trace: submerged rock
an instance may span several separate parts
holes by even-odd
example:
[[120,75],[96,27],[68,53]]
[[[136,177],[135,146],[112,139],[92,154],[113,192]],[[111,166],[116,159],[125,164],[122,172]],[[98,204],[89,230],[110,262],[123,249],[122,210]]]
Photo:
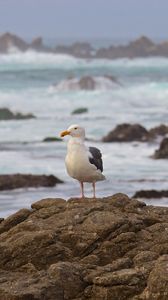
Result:
[[0,120],[18,120],[31,119],[36,117],[32,114],[31,113],[27,114],[15,113],[11,112],[8,108],[0,108]]
[[160,146],[160,148],[159,149],[155,151],[155,153],[153,157],[156,159],[168,159],[168,138],[164,138],[161,143]]
[[80,107],[82,108],[78,108],[74,110],[73,110],[71,114],[73,115],[74,114],[80,114],[87,113],[88,112],[88,108]]
[[168,208],[147,206],[142,202],[129,198],[123,194],[116,195],[100,199],[77,199],[73,198],[66,201],[62,199],[44,199],[33,204],[31,210],[23,209],[0,223],[0,251],[1,255],[0,266],[0,299],[12,299],[19,300],[36,299],[55,300],[74,299],[107,300],[164,299],[168,299],[167,281],[168,275],[167,270],[168,256],[163,254],[168,253]]
[[129,124],[125,123],[123,124],[117,125],[114,130],[110,131],[107,135],[108,136],[103,137],[102,141],[105,142],[124,142],[139,141],[143,141],[147,140],[148,131],[142,126],[138,124]]
[[16,189],[20,188],[24,188],[35,187],[35,188],[40,187],[52,187],[59,183],[62,183],[62,181],[56,177],[52,175],[40,175],[20,174],[13,174],[11,175],[0,175],[0,189],[1,191],[6,190]]

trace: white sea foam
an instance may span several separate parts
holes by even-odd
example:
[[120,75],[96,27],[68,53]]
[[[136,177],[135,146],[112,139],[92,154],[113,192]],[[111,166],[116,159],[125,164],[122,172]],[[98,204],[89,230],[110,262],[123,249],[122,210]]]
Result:
[[11,50],[8,54],[0,55],[0,70],[12,70],[16,68],[24,70],[24,69],[47,68],[52,69],[56,68],[59,69],[59,68],[67,70],[75,68],[85,69],[86,68],[103,68],[103,67],[116,69],[117,68],[127,69],[128,68],[145,68],[156,69],[154,68],[164,69],[168,68],[168,58],[159,57],[149,58],[139,58],[131,59],[125,58],[112,60],[106,59],[82,59],[76,58],[72,56],[64,54],[44,53],[39,53],[33,50],[29,50],[23,53],[18,51],[16,48]]

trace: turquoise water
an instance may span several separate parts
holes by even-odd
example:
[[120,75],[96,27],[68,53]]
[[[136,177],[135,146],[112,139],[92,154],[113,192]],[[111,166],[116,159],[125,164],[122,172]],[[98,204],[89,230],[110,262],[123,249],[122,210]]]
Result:
[[[7,107],[14,111],[26,113],[30,112],[36,115],[37,119],[21,121],[0,121],[0,166],[1,174],[17,173],[54,174],[65,181],[65,185],[60,185],[53,189],[23,190],[0,193],[0,203],[1,207],[0,216],[5,216],[23,207],[29,206],[32,202],[45,197],[62,197],[66,198],[79,194],[79,188],[77,183],[67,176],[64,165],[64,159],[66,152],[66,142],[48,144],[40,143],[45,136],[58,136],[60,131],[72,124],[78,123],[86,128],[87,137],[97,139],[102,137],[116,125],[124,122],[139,123],[149,128],[163,123],[167,124],[168,116],[168,59],[160,58],[134,59],[135,60],[121,59],[112,61],[104,60],[83,60],[64,55],[40,54],[34,52],[16,53],[0,56],[0,107]],[[143,143],[104,144],[100,142],[93,144],[103,150],[104,172],[108,181],[97,184],[97,195],[103,196],[122,191],[132,196],[136,190],[143,188],[150,188],[167,189],[167,161],[163,160],[154,161],[150,157],[159,145],[159,141],[151,144]],[[57,88],[57,84],[66,83],[66,79],[71,75],[78,77],[88,75],[100,77],[100,84],[95,91],[79,91]],[[108,88],[102,75],[115,75],[121,84]],[[82,106],[89,108],[88,114],[77,116],[72,116],[71,111]],[[160,204],[168,205],[165,198],[162,202],[155,200],[156,205]],[[88,184],[85,191],[88,196],[92,193]]]

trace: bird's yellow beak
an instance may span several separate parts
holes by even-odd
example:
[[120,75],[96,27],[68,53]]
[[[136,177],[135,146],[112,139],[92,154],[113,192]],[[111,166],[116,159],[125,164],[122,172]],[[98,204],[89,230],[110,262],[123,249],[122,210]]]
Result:
[[70,131],[66,130],[64,132],[63,130],[60,134],[61,137],[63,137],[70,134]]

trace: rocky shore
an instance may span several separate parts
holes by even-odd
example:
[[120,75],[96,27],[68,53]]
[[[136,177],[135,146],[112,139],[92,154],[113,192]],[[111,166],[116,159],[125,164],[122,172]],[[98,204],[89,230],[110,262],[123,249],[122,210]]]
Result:
[[147,206],[142,202],[129,198],[123,194],[116,195],[100,199],[70,199],[66,201],[62,199],[44,199],[33,204],[31,209],[22,209],[5,220],[0,219],[0,251],[1,255],[0,266],[0,299],[7,300],[26,300],[30,299],[61,300],[65,299],[82,300],[88,299],[93,300],[122,300],[126,299],[133,300],[168,300],[168,294],[168,220],[168,208]]
[[112,45],[108,47],[96,49],[86,42],[77,42],[70,45],[57,45],[52,48],[44,45],[42,37],[36,37],[33,41],[29,43],[23,39],[14,34],[8,32],[0,35],[0,54],[8,53],[14,50],[18,50],[24,52],[28,50],[34,50],[39,52],[58,53],[71,55],[75,57],[88,59],[97,58],[114,59],[126,57],[129,58],[158,56],[168,57],[168,41],[163,41],[159,43],[156,43],[147,37],[146,36],[142,36],[135,40],[130,42],[126,45]]

